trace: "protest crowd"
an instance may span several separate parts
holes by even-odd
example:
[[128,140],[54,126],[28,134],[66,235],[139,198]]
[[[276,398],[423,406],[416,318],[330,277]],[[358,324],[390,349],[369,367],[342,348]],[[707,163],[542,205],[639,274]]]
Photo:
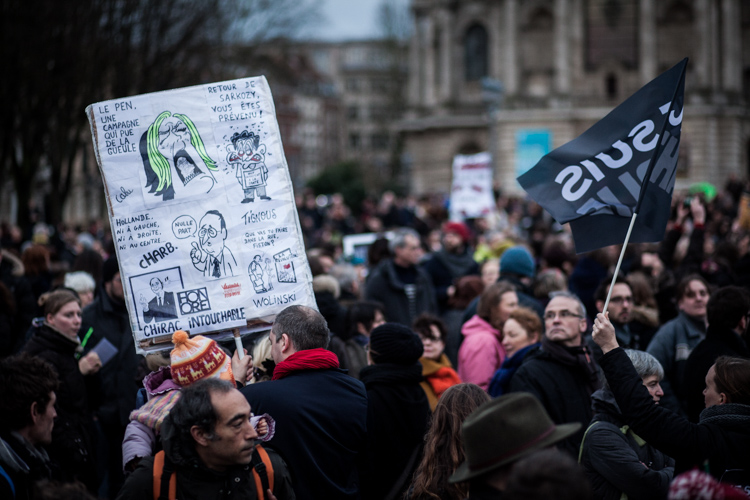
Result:
[[[666,236],[660,243],[628,244],[618,275],[613,277],[621,247],[611,246],[577,256],[570,232],[534,202],[496,190],[496,211],[485,217],[452,222],[443,196],[399,197],[390,191],[350,208],[341,195],[301,191],[296,199],[318,309],[292,305],[280,312],[270,330],[244,337],[244,357],[230,344],[177,331],[170,350],[144,356],[136,355],[111,233],[100,220],[85,227],[37,224],[28,234],[4,222],[0,231],[0,498],[103,498],[127,500],[153,498],[404,499],[523,498],[630,499],[748,498],[750,488],[750,185],[733,178],[718,189],[675,190]],[[343,254],[343,238],[364,232],[378,235],[364,253]],[[208,377],[190,368],[206,359],[220,367]],[[94,348],[105,339],[113,346],[106,360]]]

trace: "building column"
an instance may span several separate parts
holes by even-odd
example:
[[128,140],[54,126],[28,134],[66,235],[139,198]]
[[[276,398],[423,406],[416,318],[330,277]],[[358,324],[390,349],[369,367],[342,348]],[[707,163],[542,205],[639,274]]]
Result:
[[570,45],[569,54],[569,58],[571,70],[571,80],[581,81],[584,74],[584,56],[585,52],[584,39],[584,14],[583,16],[584,6],[582,0],[572,0],[570,10],[569,8],[570,22],[569,26],[570,30],[569,41]]
[[554,19],[554,66],[555,70],[554,83],[554,93],[561,95],[568,95],[570,92],[571,76],[570,59],[570,46],[568,37],[569,29],[568,23],[570,18],[569,11],[569,0],[555,0],[554,9],[555,14]]
[[428,15],[423,18],[421,35],[422,41],[421,43],[423,50],[424,78],[423,82],[424,92],[424,105],[428,107],[434,106],[436,102],[435,81],[435,60],[436,56],[434,48],[434,23],[432,17]]
[[453,94],[452,85],[452,59],[453,47],[451,42],[453,38],[453,27],[449,12],[444,9],[440,9],[438,16],[438,23],[441,28],[440,35],[440,52],[439,56],[441,60],[440,68],[441,72],[440,77],[440,94],[439,99],[443,104],[451,100]]
[[722,58],[721,62],[722,66],[722,88],[727,91],[734,92],[742,92],[742,75],[741,38],[741,30],[740,7],[737,0],[724,0],[722,3],[722,16],[723,26],[721,31],[722,35]]
[[507,0],[505,4],[505,28],[503,31],[505,35],[504,43],[505,51],[505,75],[503,83],[506,91],[506,95],[512,95],[517,94],[519,85],[518,78],[517,47],[517,23],[518,9],[517,0]]
[[413,19],[413,35],[411,36],[409,50],[409,86],[408,99],[411,106],[422,106],[420,91],[422,73],[420,59],[420,43],[421,39],[419,31],[419,22],[417,13],[415,11]]
[[657,74],[656,43],[656,16],[654,0],[640,0],[639,33],[639,48],[640,76],[643,85],[655,78]]

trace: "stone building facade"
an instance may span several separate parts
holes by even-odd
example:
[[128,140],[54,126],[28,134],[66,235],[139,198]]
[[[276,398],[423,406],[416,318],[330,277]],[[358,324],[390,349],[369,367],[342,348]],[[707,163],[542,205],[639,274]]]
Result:
[[[495,181],[503,191],[521,193],[515,178],[545,153],[572,140],[649,81],[684,58],[690,57],[686,78],[686,106],[676,188],[701,180],[721,184],[730,176],[748,177],[750,166],[750,1],[736,0],[412,0],[414,25],[409,60],[408,112],[400,126],[411,165],[411,189],[416,193],[449,191],[452,156],[488,150],[495,153]],[[502,85],[502,94],[488,92],[487,78]],[[489,98],[502,100],[494,112],[488,104]]]

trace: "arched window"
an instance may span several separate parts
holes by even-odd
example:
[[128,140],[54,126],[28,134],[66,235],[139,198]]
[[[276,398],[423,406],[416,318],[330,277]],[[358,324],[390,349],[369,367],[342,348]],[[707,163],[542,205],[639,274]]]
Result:
[[466,81],[476,81],[488,75],[488,38],[486,29],[481,24],[473,24],[467,29],[464,41],[464,55],[465,77]]

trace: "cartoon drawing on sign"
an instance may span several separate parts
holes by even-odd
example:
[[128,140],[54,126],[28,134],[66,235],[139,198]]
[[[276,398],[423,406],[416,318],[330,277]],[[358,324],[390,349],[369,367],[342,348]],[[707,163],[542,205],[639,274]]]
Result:
[[293,260],[292,260],[295,256],[290,249],[286,249],[278,253],[273,256],[275,264],[278,283],[296,283],[297,281]]
[[272,274],[273,274],[274,269],[269,258],[266,258],[264,262],[265,262],[265,268],[266,274],[268,278],[268,291],[273,290]]
[[254,289],[256,293],[263,293],[268,291],[273,288],[270,284],[270,279],[267,279],[265,274],[261,255],[255,255],[249,266],[248,271],[249,276],[253,284]]
[[216,182],[211,171],[217,171],[216,162],[209,157],[201,137],[191,119],[185,115],[163,111],[154,121],[140,139],[140,151],[146,176],[146,188],[156,196],[162,196],[163,201],[189,196],[209,193]]
[[190,255],[192,262],[196,269],[202,272],[205,277],[214,278],[221,278],[227,276],[234,276],[234,271],[237,263],[231,251],[225,244],[227,233],[225,220],[222,214],[216,210],[210,210],[201,218],[198,228],[198,244],[193,240]]
[[262,200],[270,200],[271,198],[267,196],[266,189],[268,174],[268,170],[264,162],[265,158],[266,148],[265,144],[259,144],[260,137],[252,132],[245,130],[240,133],[234,133],[231,138],[232,145],[227,147],[228,151],[227,162],[236,168],[236,176],[244,192],[245,197],[241,203],[249,203],[255,201],[255,193]]
[[166,321],[177,318],[177,311],[173,292],[165,291],[165,282],[169,285],[169,278],[165,277],[164,281],[158,277],[152,277],[149,282],[150,288],[154,295],[154,299],[148,300],[141,292],[139,301],[142,309],[145,324],[154,321],[159,322]]

